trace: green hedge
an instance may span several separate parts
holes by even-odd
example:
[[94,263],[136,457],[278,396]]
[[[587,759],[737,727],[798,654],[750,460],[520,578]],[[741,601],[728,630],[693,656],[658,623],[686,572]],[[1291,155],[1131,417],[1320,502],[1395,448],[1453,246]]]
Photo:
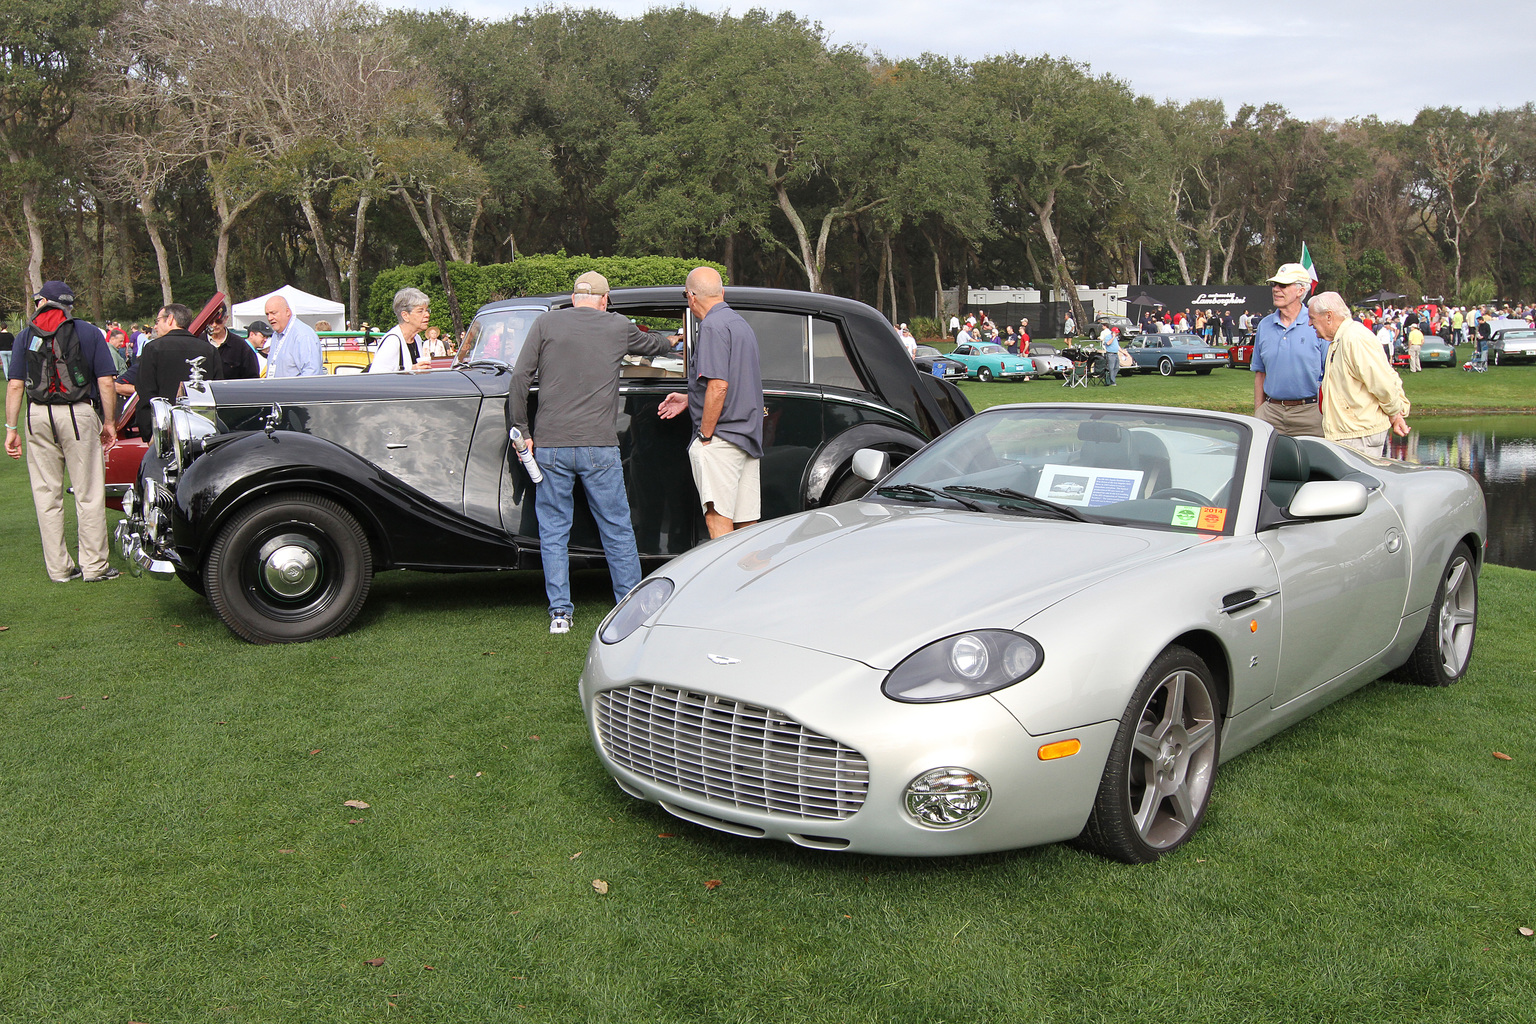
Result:
[[[712,266],[725,275],[725,266],[709,261],[660,256],[618,257],[567,256],[563,251],[554,254],[522,256],[510,263],[478,265],[450,262],[447,267],[466,323],[485,302],[517,296],[568,293],[577,275],[593,269],[603,274],[613,287],[681,286],[690,271],[700,265]],[[381,272],[372,283],[366,305],[367,322],[377,328],[387,328],[396,322],[391,308],[394,294],[403,287],[416,287],[430,296],[432,304],[431,324],[450,332],[451,320],[447,299],[434,261],[416,265],[399,267]]]

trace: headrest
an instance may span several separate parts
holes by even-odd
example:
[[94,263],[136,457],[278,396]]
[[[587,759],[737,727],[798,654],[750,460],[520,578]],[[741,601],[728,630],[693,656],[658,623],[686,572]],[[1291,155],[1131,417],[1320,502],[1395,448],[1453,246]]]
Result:
[[1310,465],[1306,451],[1290,436],[1277,434],[1272,441],[1270,464],[1270,479],[1294,482],[1304,482],[1309,479]]
[[1078,439],[1084,441],[1117,444],[1123,443],[1125,439],[1125,432],[1121,425],[1113,422],[1098,420],[1089,420],[1080,423],[1077,432]]

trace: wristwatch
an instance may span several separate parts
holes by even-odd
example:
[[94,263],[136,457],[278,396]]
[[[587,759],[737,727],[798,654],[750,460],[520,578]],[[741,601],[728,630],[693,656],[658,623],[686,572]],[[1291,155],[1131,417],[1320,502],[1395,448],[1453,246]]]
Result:
[[707,444],[713,440],[713,434],[707,436],[700,434],[700,441]]

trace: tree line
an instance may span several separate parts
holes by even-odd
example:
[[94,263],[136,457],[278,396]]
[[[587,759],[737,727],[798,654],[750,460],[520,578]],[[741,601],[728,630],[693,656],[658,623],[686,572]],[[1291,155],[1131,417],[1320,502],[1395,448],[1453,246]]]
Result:
[[681,5],[623,19],[600,11],[542,8],[493,22],[453,12],[394,11],[348,0],[3,0],[7,21],[0,54],[0,305],[16,310],[43,279],[66,277],[95,318],[136,316],[174,299],[197,304],[215,289],[243,298],[290,282],[363,310],[367,284],[388,268],[434,261],[453,304],[448,264],[505,263],[520,254],[673,255],[718,260],[733,282],[836,292],[872,302],[895,319],[933,313],[936,290],[1003,284],[1063,289],[1112,281],[1196,285],[1259,282],[1307,242],[1326,284],[1354,297],[1384,288],[1475,303],[1536,293],[1536,109],[1425,108],[1412,122],[1297,120],[1278,102],[1228,111],[1220,101],[1158,102],[1077,60],[1016,52],[969,62],[932,55],[898,60],[831,42],[820,26],[788,13],[707,14]]

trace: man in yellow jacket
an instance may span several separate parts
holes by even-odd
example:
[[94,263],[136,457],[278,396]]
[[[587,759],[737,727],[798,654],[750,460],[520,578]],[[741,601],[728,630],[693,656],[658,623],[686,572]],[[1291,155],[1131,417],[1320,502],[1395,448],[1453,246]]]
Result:
[[1410,432],[1406,420],[1411,407],[1398,376],[1387,361],[1382,346],[1368,329],[1352,318],[1348,306],[1337,292],[1323,292],[1308,301],[1309,316],[1318,335],[1329,342],[1319,401],[1326,438],[1370,454],[1384,456],[1388,429],[1402,437]]

